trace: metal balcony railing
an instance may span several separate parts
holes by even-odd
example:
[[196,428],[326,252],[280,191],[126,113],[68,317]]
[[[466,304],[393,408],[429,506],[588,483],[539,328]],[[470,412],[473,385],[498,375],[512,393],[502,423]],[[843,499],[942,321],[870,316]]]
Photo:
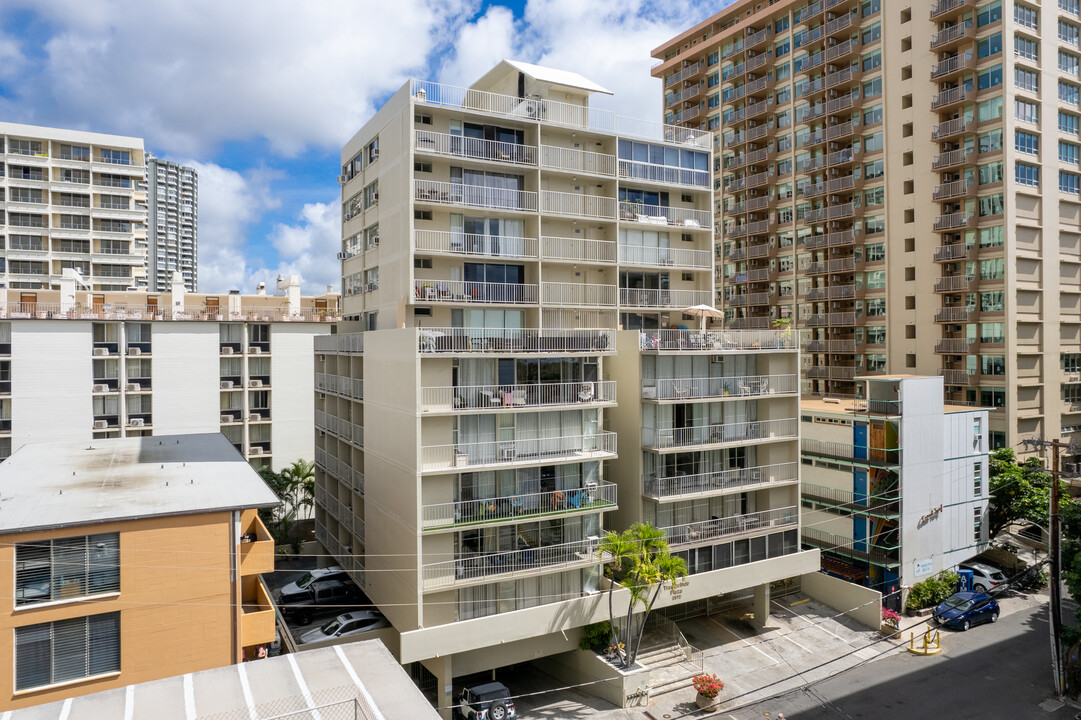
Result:
[[544,190],[541,194],[543,212],[548,214],[565,215],[602,219],[616,219],[616,198],[578,193],[569,193]]
[[663,266],[671,266],[684,268],[709,269],[713,266],[712,254],[705,250],[692,250],[680,248],[660,247],[651,247],[631,245],[625,245],[618,247],[619,263],[630,265]]
[[617,486],[611,482],[587,487],[543,492],[523,493],[498,497],[426,505],[422,506],[422,528],[426,530],[479,525],[547,516],[558,516],[587,512],[604,512],[614,510],[617,504]]
[[537,284],[498,283],[425,279],[414,279],[414,301],[419,303],[482,304],[536,304],[538,300],[538,288]]
[[537,258],[537,238],[484,235],[451,231],[437,231],[416,229],[414,233],[414,250],[429,253],[440,253],[492,257]]
[[616,167],[616,158],[611,155],[571,148],[541,145],[541,168],[596,174],[611,177],[615,175]]
[[759,396],[795,394],[799,392],[798,375],[764,375],[704,378],[667,378],[643,380],[642,394],[644,398],[663,400],[674,400],[733,397],[755,397]]
[[518,575],[549,572],[600,563],[604,561],[598,553],[598,544],[595,538],[554,545],[534,547],[525,546],[515,550],[491,553],[467,553],[463,551],[463,556],[452,560],[423,564],[422,569],[424,589],[437,589],[487,580],[492,577],[510,574]]
[[460,442],[456,445],[422,446],[422,464],[423,471],[469,472],[468,468],[508,466],[519,463],[609,459],[615,456],[617,444],[616,432],[599,432],[590,435],[543,437],[502,441]]
[[419,152],[447,156],[494,161],[511,164],[535,166],[537,162],[537,148],[530,145],[495,141],[416,129],[414,147]]
[[791,350],[798,347],[796,334],[789,330],[744,330],[732,329],[722,331],[654,330],[640,332],[640,346],[643,351],[704,351],[715,352],[786,349]]
[[798,436],[798,418],[779,419],[678,428],[657,428],[643,427],[643,444],[657,449],[711,445],[778,439],[794,438]]
[[602,285],[587,283],[574,283],[546,282],[541,284],[542,302],[547,305],[556,305],[582,307],[615,308],[616,304],[618,287],[614,285]]
[[418,352],[425,354],[453,353],[462,354],[507,352],[512,353],[534,353],[555,354],[615,352],[614,331],[607,329],[583,329],[477,328],[426,327],[418,329]]
[[708,229],[712,228],[712,215],[709,211],[670,207],[628,202],[619,202],[620,219],[627,221],[634,221],[654,225],[670,225]]
[[528,191],[425,180],[414,180],[414,199],[419,202],[449,205],[460,205],[484,208],[516,211],[537,212],[537,193]]
[[747,489],[756,486],[794,482],[798,480],[798,463],[790,462],[747,468],[742,468],[660,478],[648,477],[644,480],[643,495],[659,499],[668,499],[691,495],[714,494]]
[[555,406],[580,406],[598,403],[613,403],[616,398],[615,381],[589,381],[584,382],[517,384],[464,385],[454,386],[424,387],[421,394],[421,409],[424,413],[446,412],[489,411],[502,408],[525,408]]
[[560,260],[576,262],[606,264],[615,264],[617,259],[617,243],[609,241],[545,236],[541,238],[541,257],[546,260]]
[[872,448],[845,443],[804,438],[801,443],[801,451],[805,454],[844,460],[876,467],[894,467],[900,465],[901,459],[901,448],[888,449]]
[[733,516],[713,519],[660,528],[665,533],[668,543],[673,546],[689,545],[712,541],[721,538],[757,533],[767,530],[788,527],[796,527],[799,523],[799,506],[784,507]]
[[619,301],[621,306],[632,307],[682,308],[711,303],[713,298],[713,293],[709,291],[674,289],[619,288]]

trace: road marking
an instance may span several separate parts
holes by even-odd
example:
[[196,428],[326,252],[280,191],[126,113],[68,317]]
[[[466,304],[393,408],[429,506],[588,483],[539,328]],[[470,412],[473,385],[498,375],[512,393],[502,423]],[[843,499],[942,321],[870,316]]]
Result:
[[244,663],[238,663],[236,667],[238,671],[242,692],[248,710],[249,720],[258,720],[258,715],[254,701],[254,699],[247,676]]
[[734,636],[748,646],[754,649],[775,664],[783,661],[783,658],[781,659],[774,658],[758,647],[758,643],[752,643],[747,640],[725,625],[710,617],[711,621]]
[[366,714],[374,714],[378,720],[385,720],[385,719],[374,700],[358,676],[353,667],[346,657],[342,649],[341,645],[335,645],[334,648],[336,655],[353,682],[357,687],[364,700],[367,710],[371,712]]
[[805,622],[810,626],[821,630],[841,640],[846,644],[850,644],[854,640],[849,640],[833,632],[824,626],[824,623],[815,623],[813,622],[805,616],[793,610],[789,611],[796,617],[803,620]]
[[182,679],[184,697],[185,701],[185,712],[187,720],[194,720],[197,716],[196,712],[195,701],[192,677],[190,673],[184,675]]
[[286,656],[294,675],[295,679],[299,686],[303,697],[312,717],[316,720],[322,720],[322,716],[316,708],[316,704],[312,696],[309,688],[296,661],[295,654],[290,653]]

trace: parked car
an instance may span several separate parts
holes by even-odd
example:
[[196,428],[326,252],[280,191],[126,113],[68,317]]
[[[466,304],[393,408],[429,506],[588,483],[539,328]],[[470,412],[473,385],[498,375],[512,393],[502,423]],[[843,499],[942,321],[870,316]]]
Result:
[[340,566],[330,566],[330,567],[315,569],[305,573],[295,581],[287,584],[280,589],[281,594],[286,597],[290,597],[303,594],[311,584],[313,582],[321,580],[340,580],[345,581],[350,579],[348,575]]
[[999,592],[1006,589],[1008,582],[1006,577],[1002,571],[989,565],[978,562],[967,562],[959,564],[959,568],[973,571],[973,590],[977,592],[990,593]]
[[459,701],[459,711],[462,717],[468,720],[508,720],[516,717],[515,705],[506,686],[498,682],[490,682],[463,689]]
[[987,593],[977,592],[960,592],[953,595],[935,608],[932,615],[932,619],[934,623],[955,629],[968,630],[971,626],[986,622],[996,623],[1000,613],[999,603]]
[[349,606],[362,602],[363,597],[359,590],[353,583],[340,580],[316,580],[301,592],[291,595],[279,594],[279,609],[286,620],[293,620],[302,625],[306,624],[317,615],[340,614]]
[[304,633],[299,637],[299,643],[303,644],[339,638],[388,627],[391,625],[379,611],[362,610],[339,615],[322,626]]

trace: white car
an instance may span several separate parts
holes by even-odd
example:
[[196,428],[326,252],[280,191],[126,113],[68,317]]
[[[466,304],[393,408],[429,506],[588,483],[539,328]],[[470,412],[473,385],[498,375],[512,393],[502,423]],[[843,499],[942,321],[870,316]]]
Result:
[[973,574],[973,591],[993,594],[1005,589],[1008,583],[1007,579],[1001,571],[989,565],[978,562],[966,562],[959,565],[959,569],[971,570]]
[[342,614],[319,627],[302,634],[299,639],[299,644],[304,644],[339,638],[389,627],[391,625],[379,611],[362,610]]
[[325,580],[341,580],[345,581],[349,580],[348,574],[339,566],[332,566],[328,567],[315,569],[305,573],[295,581],[287,584],[281,588],[281,593],[286,596],[301,594],[314,582]]

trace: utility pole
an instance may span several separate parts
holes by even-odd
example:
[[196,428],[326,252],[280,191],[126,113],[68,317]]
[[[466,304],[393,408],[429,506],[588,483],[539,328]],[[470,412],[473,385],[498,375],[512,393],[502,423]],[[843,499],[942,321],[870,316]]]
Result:
[[1065,473],[1060,470],[1060,454],[1063,449],[1074,455],[1081,453],[1081,448],[1074,442],[1064,443],[1059,440],[1028,439],[1021,442],[1027,449],[1031,448],[1042,450],[1049,447],[1052,451],[1052,480],[1049,503],[1049,536],[1050,595],[1052,667],[1056,695],[1061,699],[1065,693],[1065,669],[1061,638],[1062,624],[1061,599],[1061,538],[1059,506],[1060,502],[1060,476],[1077,477],[1075,472]]

